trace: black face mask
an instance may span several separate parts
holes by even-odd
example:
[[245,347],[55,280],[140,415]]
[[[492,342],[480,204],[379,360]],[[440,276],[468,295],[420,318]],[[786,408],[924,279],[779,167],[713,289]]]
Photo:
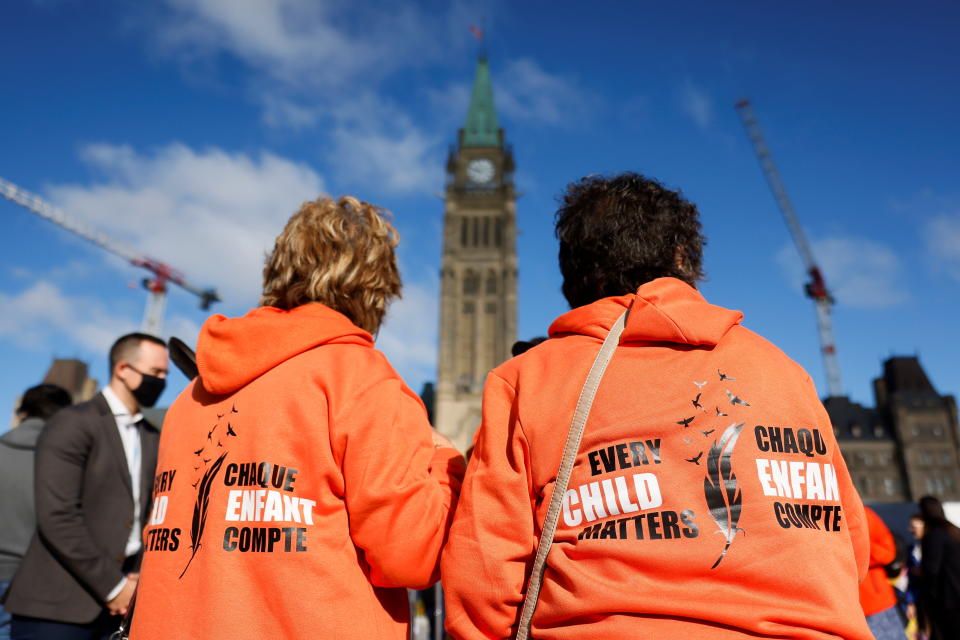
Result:
[[131,366],[131,368],[142,376],[142,380],[139,386],[135,389],[130,390],[132,394],[141,406],[146,407],[153,407],[164,390],[165,386],[165,379],[145,373],[139,371]]

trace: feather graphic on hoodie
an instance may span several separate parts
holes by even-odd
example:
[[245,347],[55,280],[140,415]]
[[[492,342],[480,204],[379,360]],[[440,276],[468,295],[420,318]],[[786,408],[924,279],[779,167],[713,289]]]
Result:
[[224,451],[207,469],[201,479],[193,515],[191,530],[191,555],[180,576],[182,579],[201,546],[201,541],[206,524],[207,512],[209,505],[209,495],[214,481],[228,453]]
[[711,516],[717,525],[719,532],[726,538],[726,543],[720,555],[711,568],[716,568],[721,562],[738,532],[743,530],[738,527],[741,511],[741,495],[730,461],[733,450],[744,423],[733,423],[725,429],[719,440],[715,441],[707,455],[707,475],[704,481],[704,491],[707,505]]

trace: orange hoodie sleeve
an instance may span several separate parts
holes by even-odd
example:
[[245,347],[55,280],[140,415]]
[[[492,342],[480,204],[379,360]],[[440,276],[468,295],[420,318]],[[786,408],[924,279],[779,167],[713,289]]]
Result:
[[532,490],[528,472],[529,450],[514,404],[515,391],[507,382],[492,373],[487,378],[484,393],[482,423],[468,470],[460,503],[442,561],[443,582],[447,607],[447,628],[454,637],[463,640],[510,637],[519,617],[528,567],[534,554],[535,540],[532,517]]
[[438,579],[439,556],[448,532],[464,471],[464,460],[455,449],[434,447],[425,410],[418,397],[397,378],[389,378],[374,385],[352,401],[344,411],[331,419],[334,454],[338,457],[344,480],[344,493],[352,541],[363,551],[370,568],[370,580],[375,586],[423,589]]

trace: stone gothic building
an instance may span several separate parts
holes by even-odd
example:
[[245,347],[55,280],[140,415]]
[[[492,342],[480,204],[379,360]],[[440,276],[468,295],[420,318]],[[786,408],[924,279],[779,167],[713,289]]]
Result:
[[937,393],[916,357],[893,357],[884,362],[882,376],[874,380],[876,407],[868,408],[842,397],[827,398],[824,403],[830,416],[843,455],[854,482],[866,503],[912,502],[924,495],[933,494],[945,501],[960,501],[960,459],[958,447],[959,434],[955,397]]
[[482,57],[478,62],[465,125],[459,132],[457,144],[450,151],[447,167],[441,276],[439,368],[435,400],[435,426],[464,451],[471,445],[473,433],[480,422],[482,390],[488,372],[510,357],[510,349],[516,339],[517,315],[517,273],[515,213],[514,164],[512,152],[498,123],[488,63]]

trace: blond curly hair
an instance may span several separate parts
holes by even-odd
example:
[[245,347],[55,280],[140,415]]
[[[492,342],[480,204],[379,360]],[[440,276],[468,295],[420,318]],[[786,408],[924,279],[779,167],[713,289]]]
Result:
[[277,239],[263,271],[264,283],[260,304],[288,310],[311,302],[320,302],[345,315],[359,327],[373,334],[378,331],[390,301],[401,294],[401,281],[395,255],[399,234],[389,221],[390,212],[350,196],[344,196],[336,200],[324,198],[304,203],[290,219]]

